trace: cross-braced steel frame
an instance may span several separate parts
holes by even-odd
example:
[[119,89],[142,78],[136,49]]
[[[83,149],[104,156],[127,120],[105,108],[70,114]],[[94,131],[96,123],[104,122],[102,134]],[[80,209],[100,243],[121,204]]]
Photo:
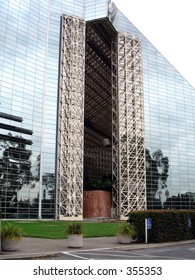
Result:
[[57,145],[58,149],[57,154],[57,200],[58,204],[57,211],[57,215],[59,219],[82,219],[83,197],[83,161],[84,139],[84,83],[85,61],[85,21],[77,17],[72,17],[64,15],[61,20],[61,42],[60,61],[59,96],[58,129],[58,134]]
[[[112,82],[105,87],[105,91],[111,92],[112,104],[112,132],[112,164],[113,186],[112,199],[113,197],[113,217],[122,219],[127,216],[129,211],[146,209],[145,159],[144,136],[144,117],[142,75],[142,67],[141,44],[140,40],[131,36],[115,32],[116,37],[112,36],[111,57],[109,57],[109,51],[99,50],[100,46],[93,41],[93,44],[88,41],[88,51],[92,51],[101,63],[94,61],[92,66],[88,63],[86,69],[96,65],[106,65],[108,70],[111,64],[111,78]],[[86,36],[85,21],[76,17],[62,16],[61,41],[59,91],[58,126],[57,151],[57,217],[60,219],[82,219],[83,211],[83,186],[84,132],[84,95],[93,98],[94,94],[87,86],[84,93],[84,85],[88,85],[90,79],[84,75],[89,76],[90,71],[85,71],[85,40]],[[89,143],[93,135],[92,131],[97,134],[101,129],[101,122],[99,122],[96,128],[89,120],[85,125],[89,124],[86,128],[91,129]],[[97,114],[92,102],[85,107],[91,110],[87,115]],[[102,90],[105,97],[104,87],[97,87],[93,88],[100,94]],[[102,37],[102,31],[96,26],[96,30]],[[87,40],[95,36],[92,31]],[[108,102],[104,98],[100,98],[101,102]],[[99,107],[104,108],[103,104],[101,103]],[[103,164],[101,159],[99,164]],[[94,75],[98,74],[97,70]],[[110,64],[107,60],[111,60]]]
[[142,76],[141,42],[136,38],[119,33],[118,34],[112,44],[112,110],[113,114],[112,123],[112,140],[113,180],[113,200],[114,216],[122,219],[127,215],[129,211],[146,209],[145,159],[144,138],[144,118]]

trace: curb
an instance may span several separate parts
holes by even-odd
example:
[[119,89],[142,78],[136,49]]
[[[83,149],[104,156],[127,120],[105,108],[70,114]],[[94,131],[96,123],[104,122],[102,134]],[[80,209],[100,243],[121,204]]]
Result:
[[[191,240],[181,241],[172,242],[158,243],[136,244],[136,243],[129,245],[110,246],[109,249],[126,251],[144,249],[156,248],[160,248],[170,246],[174,246],[186,244],[193,244],[195,243],[195,239]],[[9,253],[0,251],[0,260],[33,260],[53,257],[61,253],[62,251],[43,252],[37,253],[23,253],[17,252],[19,253],[11,252]],[[108,247],[92,248],[82,248],[84,247],[73,250],[66,250],[72,252],[74,251],[79,252],[77,251],[94,250],[99,250],[108,249]],[[194,251],[195,249],[195,248],[191,248],[190,251]]]

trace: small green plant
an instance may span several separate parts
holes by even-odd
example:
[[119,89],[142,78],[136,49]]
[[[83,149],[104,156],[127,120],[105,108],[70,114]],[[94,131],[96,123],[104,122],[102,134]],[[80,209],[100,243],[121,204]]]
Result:
[[111,180],[110,180],[106,178],[104,179],[91,179],[90,182],[86,183],[85,188],[87,190],[100,190],[111,191],[112,187],[112,185]]
[[69,224],[67,228],[66,229],[66,233],[67,235],[76,234],[80,235],[83,234],[83,230],[82,225],[83,224],[74,222],[70,224]]
[[120,236],[127,236],[133,238],[133,239],[137,237],[137,229],[135,225],[126,223],[127,224],[124,224],[120,225],[119,230],[118,228],[117,235]]
[[1,239],[6,239],[18,241],[22,239],[23,233],[22,229],[15,225],[11,223],[8,223],[4,225],[1,230]]

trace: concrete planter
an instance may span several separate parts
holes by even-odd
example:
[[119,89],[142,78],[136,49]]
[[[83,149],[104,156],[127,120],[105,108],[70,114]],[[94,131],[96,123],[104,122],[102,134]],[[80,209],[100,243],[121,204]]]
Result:
[[18,250],[20,243],[20,242],[22,239],[22,229],[16,225],[11,223],[6,223],[2,228],[0,233],[1,237],[1,247],[2,251],[14,251]]
[[81,248],[83,245],[83,235],[75,234],[70,234],[72,235],[68,235],[67,240],[67,244],[69,248]]
[[17,251],[19,249],[21,241],[19,240],[2,239],[1,239],[1,250],[4,251],[10,252],[13,251]]
[[125,235],[118,235],[117,238],[117,242],[120,244],[129,244],[133,242],[135,242],[135,238],[134,240],[132,237]]

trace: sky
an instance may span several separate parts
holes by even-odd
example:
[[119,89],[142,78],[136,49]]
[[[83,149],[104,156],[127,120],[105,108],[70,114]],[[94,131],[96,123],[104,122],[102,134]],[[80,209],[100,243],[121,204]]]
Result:
[[119,9],[139,30],[161,53],[180,73],[195,89],[195,0],[113,0],[113,1]]

